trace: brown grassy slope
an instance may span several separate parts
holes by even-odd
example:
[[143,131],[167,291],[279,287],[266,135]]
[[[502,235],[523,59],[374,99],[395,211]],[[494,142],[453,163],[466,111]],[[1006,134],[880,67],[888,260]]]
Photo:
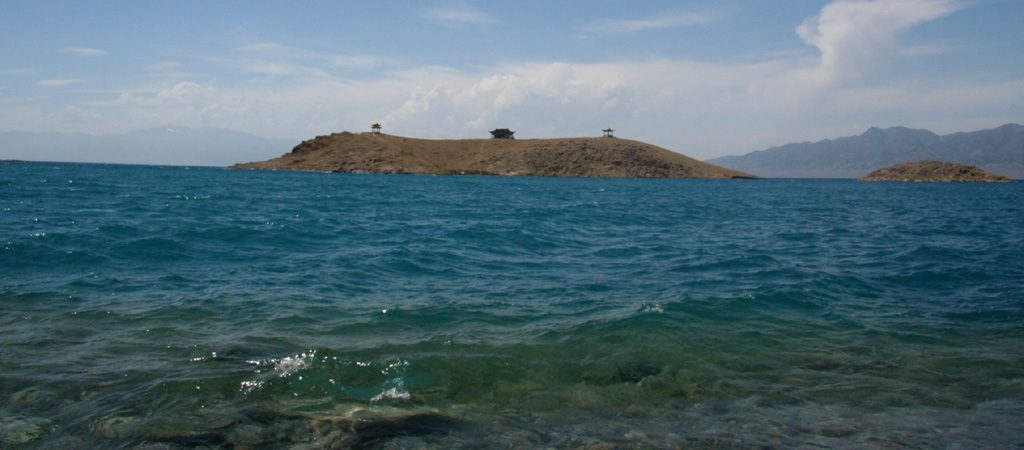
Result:
[[439,175],[468,174],[526,176],[637,178],[757,178],[748,174],[708,164],[662,148],[640,142],[615,138],[574,138],[511,140],[497,139],[429,140],[387,135],[359,134],[344,132],[315,138],[301,143],[290,153],[268,161],[233,165],[234,169],[290,170],[354,173],[431,174]]
[[991,173],[975,167],[961,164],[946,163],[934,161],[922,161],[920,162],[896,165],[877,170],[860,179],[860,181],[903,181],[934,182],[1014,182],[1011,178]]

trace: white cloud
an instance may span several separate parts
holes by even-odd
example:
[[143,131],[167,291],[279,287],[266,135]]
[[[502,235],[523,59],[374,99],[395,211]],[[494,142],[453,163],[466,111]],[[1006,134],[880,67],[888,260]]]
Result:
[[663,11],[642,19],[611,19],[598,21],[580,28],[584,33],[602,35],[620,35],[661,29],[685,27],[707,23],[721,18],[729,13],[724,9],[694,10],[684,10]]
[[839,0],[825,6],[819,15],[806,20],[796,29],[799,36],[808,44],[818,48],[821,52],[821,64],[810,74],[813,81],[823,85],[855,81],[883,66],[899,55],[898,37],[906,29],[941,17],[965,7],[955,0]]
[[764,111],[784,111],[788,113],[803,111],[821,111],[830,102],[829,97],[843,87],[855,87],[870,76],[882,71],[897,58],[913,54],[915,50],[904,50],[899,44],[899,37],[907,29],[952,13],[965,6],[954,0],[837,0],[825,6],[818,15],[805,20],[796,30],[805,43],[818,49],[821,56],[779,60],[789,66],[770,76],[752,81],[747,89],[754,100],[754,106]]
[[184,81],[175,85],[173,88],[160,91],[154,97],[161,102],[174,104],[177,103],[196,103],[208,98],[214,93],[214,89],[209,87],[205,87],[195,83]]
[[218,93],[215,88],[187,81],[181,81],[169,87],[165,84],[139,87],[119,93],[115,100],[83,103],[91,106],[123,109],[126,108],[132,112],[132,117],[138,114],[143,110],[155,110],[163,108],[200,108],[214,101]]
[[[551,137],[594,134],[609,124],[634,124],[633,131],[659,129],[686,130],[710,116],[718,117],[727,116],[749,105],[736,92],[742,92],[750,81],[773,70],[769,65],[730,67],[658,59],[608,64],[537,63],[495,68],[493,72],[471,76],[456,74],[447,78],[434,74],[429,83],[418,83],[401,105],[384,117],[381,123],[394,129],[429,130],[436,137],[462,137],[478,135],[486,128],[510,126],[521,128],[523,137]],[[410,84],[424,78],[417,73],[407,75]]]
[[[299,83],[263,83],[256,85],[217,86],[184,81],[173,86],[122,93],[115,105],[129,111],[123,120],[141,128],[165,125],[224,127],[266,136],[304,138],[337,131],[360,131],[379,120],[388,133],[425,138],[460,138],[487,137],[486,131],[495,127],[511,127],[523,138],[600,135],[600,129],[611,125],[622,138],[636,138],[702,159],[724,154],[761,149],[791,140],[823,139],[821,133],[836,130],[859,132],[876,123],[859,121],[894,111],[928,111],[935,114],[956,114],[957,108],[981,108],[1014,101],[1024,105],[1024,81],[983,83],[976,80],[938,80],[877,88],[837,86],[813,103],[802,103],[779,92],[770,98],[756,88],[765,80],[791,79],[795,67],[816,67],[817,58],[796,58],[746,64],[721,65],[690,61],[654,59],[598,64],[542,62],[488,68],[474,73],[442,67],[423,67],[391,72],[388,78],[362,82],[346,81],[336,77],[311,78]],[[803,131],[817,126],[818,132]]]
[[[138,106],[155,105],[159,103],[152,98],[150,98],[130,92],[124,92],[119,95],[117,99],[109,105],[124,106]],[[105,103],[100,103],[98,104],[102,105]]]
[[336,70],[362,70],[375,68],[391,62],[387,59],[363,54],[337,54],[318,52],[286,46],[274,43],[259,43],[239,47],[237,51],[253,56],[235,62],[243,71],[275,76],[302,76],[327,77],[327,69]]
[[[228,128],[266,136],[304,138],[332,132],[365,130],[378,120],[390,134],[429,138],[483,138],[492,127],[511,127],[521,138],[600,135],[600,129],[611,126],[620,137],[644,140],[700,159],[765,148],[789,141],[819,139],[863,130],[879,117],[966,117],[956,111],[990,111],[993,105],[1024,104],[1024,81],[992,78],[948,79],[933,74],[901,85],[863,82],[895,58],[943,50],[926,44],[908,49],[899,46],[900,32],[954,11],[960,4],[939,0],[838,1],[830,4],[800,26],[800,35],[808,45],[804,50],[766,54],[743,63],[715,64],[690,60],[654,58],[586,64],[557,61],[526,61],[511,65],[461,70],[435,66],[406,67],[370,56],[330,54],[265,42],[238,48],[234,54],[210,62],[257,76],[239,83],[216,83],[197,76],[177,76],[171,84],[151,81],[118,93],[109,102],[88,104],[89,109],[102,112],[107,125],[95,124],[88,129],[128,128],[121,131],[167,125]],[[374,79],[355,79],[344,72],[348,69],[377,68]],[[26,122],[25,117],[51,117],[44,114],[9,113],[0,109],[0,117]],[[48,80],[53,87],[85,80]]]
[[490,15],[470,5],[463,3],[457,3],[437,7],[424,11],[420,16],[424,18],[446,26],[460,26],[471,25],[478,26],[496,24],[496,20]]
[[146,66],[147,70],[157,71],[161,71],[179,68],[183,67],[182,63],[175,61],[164,61],[156,63]]
[[307,76],[317,78],[324,78],[328,77],[327,72],[321,68],[292,64],[274,61],[256,60],[245,60],[239,62],[240,68],[244,72],[276,77]]
[[87,82],[87,80],[81,79],[50,79],[46,80],[41,80],[35,83],[39,86],[50,87],[61,87],[69,85]]
[[30,76],[35,74],[35,70],[27,68],[21,68],[17,69],[0,69],[0,75],[7,76]]
[[995,105],[1002,105],[1007,108],[1011,107],[1013,102],[1024,99],[1024,79],[1007,81],[995,81],[988,83],[979,83],[961,79],[941,79],[926,81],[916,81],[892,86],[853,88],[837,91],[830,101],[829,109],[838,112],[858,112],[871,111],[876,112],[893,111],[924,110],[936,113],[961,113],[987,109]]
[[56,115],[56,119],[63,123],[72,124],[84,124],[89,125],[103,123],[106,119],[101,113],[91,110],[87,110],[72,106],[63,109]]
[[60,52],[80,56],[103,56],[107,55],[107,52],[102,50],[92,48],[78,47],[65,47],[60,50]]

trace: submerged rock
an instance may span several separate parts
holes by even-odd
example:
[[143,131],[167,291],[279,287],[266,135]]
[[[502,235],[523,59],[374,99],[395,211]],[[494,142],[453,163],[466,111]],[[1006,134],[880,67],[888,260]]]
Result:
[[1000,175],[994,174],[972,166],[932,161],[922,161],[922,162],[903,164],[892,166],[877,170],[858,180],[863,181],[892,181],[915,182],[1013,182],[1013,179]]
[[632,362],[634,363],[624,364],[619,366],[613,378],[617,382],[637,383],[647,377],[659,374],[662,370],[662,366],[649,362]]
[[256,408],[242,411],[238,417],[228,425],[215,428],[175,434],[142,434],[134,437],[144,441],[159,442],[179,447],[277,448],[282,445],[298,445],[308,448],[372,448],[405,438],[428,438],[434,436],[446,436],[462,425],[459,419],[435,411],[410,411],[406,413],[395,411],[375,412],[367,410],[359,410],[351,417],[318,418],[300,414]]
[[368,446],[401,437],[415,437],[448,433],[457,426],[458,422],[455,418],[438,413],[421,413],[384,420],[363,420],[355,422],[351,426],[352,433],[346,441],[361,447]]
[[9,446],[15,446],[27,444],[36,440],[44,436],[50,432],[52,428],[52,424],[48,421],[44,419],[19,416],[0,412],[0,448],[6,448]]
[[584,374],[584,379],[593,384],[600,385],[608,385],[620,383],[636,383],[640,382],[646,378],[658,375],[664,370],[664,367],[656,363],[645,361],[636,361],[634,362],[622,363],[611,366],[598,367]]

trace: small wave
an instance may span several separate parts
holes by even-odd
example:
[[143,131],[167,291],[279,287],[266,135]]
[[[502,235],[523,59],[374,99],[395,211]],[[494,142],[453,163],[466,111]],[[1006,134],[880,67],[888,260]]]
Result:
[[411,395],[404,385],[403,381],[399,378],[394,380],[389,380],[388,384],[393,384],[394,386],[387,388],[379,394],[370,399],[370,403],[379,403],[391,400],[397,400],[406,401],[411,399]]
[[[985,437],[986,431],[1010,429],[1019,409],[1020,335],[1024,320],[1021,204],[977,185],[966,208],[962,188],[918,186],[892,191],[849,181],[776,180],[761,184],[677,181],[355,176],[40,164],[20,168],[3,187],[0,258],[0,400],[12,417],[48,417],[57,431],[29,443],[40,448],[74,442],[86,447],[176,445],[259,447],[310,445],[283,436],[317,437],[344,447],[385,435],[392,446],[420,444],[404,431],[430,428],[404,421],[415,408],[445,409],[483,423],[430,436],[434,446],[501,446],[491,434],[528,447],[603,447],[770,446],[944,445],[949,430],[963,447],[999,446],[1021,435]],[[364,441],[331,439],[358,427],[355,411],[395,413],[362,429]],[[462,442],[471,429],[490,430]]]

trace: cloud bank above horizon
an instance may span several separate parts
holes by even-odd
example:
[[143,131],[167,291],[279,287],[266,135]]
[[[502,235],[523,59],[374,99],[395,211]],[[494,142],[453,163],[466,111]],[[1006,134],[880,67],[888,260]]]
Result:
[[[362,131],[379,121],[386,133],[429,138],[477,138],[496,127],[512,127],[523,138],[598,135],[603,127],[613,126],[621,137],[646,141],[701,159],[753,151],[793,141],[814,140],[858,133],[870,126],[916,126],[939,132],[965,131],[1021,121],[1024,98],[1024,60],[1013,39],[1024,36],[1015,25],[1024,14],[1024,4],[995,1],[915,0],[836,0],[811,9],[792,6],[782,12],[754,3],[716,2],[680,9],[672,1],[631,8],[612,3],[583,12],[528,1],[514,11],[488,10],[482,3],[448,2],[406,11],[347,11],[346,20],[314,20],[315,10],[288,11],[280,20],[294,26],[260,27],[273,13],[268,3],[242,17],[229,17],[226,11],[207,11],[208,22],[147,9],[156,24],[138,23],[142,38],[118,38],[125,26],[99,23],[70,31],[66,42],[3,39],[7,60],[0,62],[0,121],[4,130],[122,132],[167,125],[224,128],[270,137],[307,138],[336,131]],[[984,41],[979,34],[1000,26],[1011,34],[986,33]],[[195,35],[179,34],[185,24]]]

